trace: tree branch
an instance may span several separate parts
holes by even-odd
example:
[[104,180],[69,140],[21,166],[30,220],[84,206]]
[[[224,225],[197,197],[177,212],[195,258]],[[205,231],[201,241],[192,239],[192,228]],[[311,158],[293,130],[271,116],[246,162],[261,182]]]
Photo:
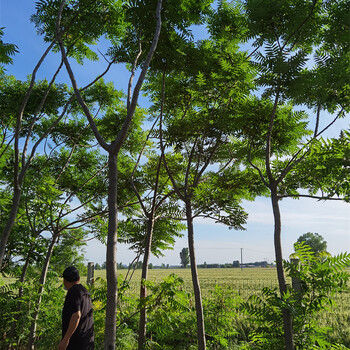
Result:
[[130,179],[133,190],[142,208],[142,209],[146,216],[148,215],[148,213],[146,207],[145,207],[140,195],[140,194],[137,189],[134,182],[134,175],[138,165],[140,161],[145,148],[148,140],[149,140],[151,134],[157,122],[158,122],[159,116],[158,116],[152,126],[146,138],[145,142],[141,151],[139,155],[135,165]]
[[142,85],[149,67],[152,58],[157,46],[160,34],[162,21],[161,16],[162,0],[158,0],[156,12],[156,17],[157,21],[156,28],[152,43],[145,61],[142,68],[141,72],[134,90],[132,96],[131,102],[127,111],[127,116],[119,133],[116,139],[113,152],[116,154],[122,146],[126,138],[136,107],[140,90],[141,90]]
[[323,200],[328,201],[328,200],[341,201],[345,201],[345,198],[337,198],[325,196],[304,195],[301,194],[295,194],[291,195],[278,195],[279,200],[280,199],[285,198],[307,198],[318,199],[319,201]]
[[[295,31],[290,34],[290,35],[286,40],[282,48],[283,51],[284,49],[288,43],[301,29],[307,22],[311,17],[315,9],[318,0],[314,0],[312,6],[311,10],[307,17],[303,20],[295,30]],[[294,43],[293,43],[292,47],[295,45],[297,38],[296,38]]]
[[138,61],[142,53],[141,37],[140,39],[139,37],[139,51],[134,61],[130,77],[128,85],[127,105],[127,111],[129,111],[131,103],[132,93],[132,85],[136,70]]
[[61,39],[58,39],[59,44],[62,56],[69,76],[75,93],[75,97],[76,97],[79,103],[82,108],[84,113],[87,118],[91,128],[97,140],[103,149],[105,149],[108,153],[110,149],[110,146],[108,145],[100,134],[88,107],[83,99],[79,89],[78,88],[75,78],[74,74],[67,58],[67,57],[64,46]]

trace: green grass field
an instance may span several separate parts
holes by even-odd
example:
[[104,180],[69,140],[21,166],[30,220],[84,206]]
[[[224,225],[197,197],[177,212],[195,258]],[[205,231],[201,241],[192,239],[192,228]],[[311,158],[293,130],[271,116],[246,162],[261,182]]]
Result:
[[[203,295],[206,295],[206,292],[214,288],[216,284],[221,286],[226,285],[231,287],[243,297],[248,296],[254,293],[259,293],[263,287],[277,287],[277,276],[275,268],[247,268],[243,269],[235,268],[204,268],[198,269],[198,273]],[[186,290],[190,292],[192,288],[191,272],[189,268],[185,269],[149,269],[149,280],[156,282],[159,282],[170,274],[175,274],[183,278]],[[141,275],[141,270],[135,270],[135,271],[130,282],[130,292],[133,294],[137,294],[139,290],[139,286]],[[105,279],[105,270],[95,270],[95,278],[100,277]],[[119,270],[117,274],[127,277],[127,270]],[[128,277],[130,279],[130,273]]]

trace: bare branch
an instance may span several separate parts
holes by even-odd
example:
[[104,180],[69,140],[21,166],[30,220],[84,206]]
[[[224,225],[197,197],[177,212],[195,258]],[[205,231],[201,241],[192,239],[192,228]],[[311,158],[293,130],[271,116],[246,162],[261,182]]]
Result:
[[93,117],[90,112],[90,111],[83,98],[77,85],[74,74],[68,60],[63,43],[61,39],[58,39],[59,44],[61,51],[62,56],[69,76],[75,93],[75,97],[76,97],[79,103],[82,108],[84,113],[88,120],[91,128],[95,136],[102,148],[106,150],[108,152],[110,148],[110,146],[108,145],[100,134],[96,125]]
[[29,88],[28,89],[23,100],[17,115],[17,119],[15,133],[15,138],[14,151],[15,155],[14,174],[14,187],[19,188],[22,182],[22,178],[19,174],[19,167],[18,169],[19,163],[19,140],[20,136],[21,126],[23,115],[25,109],[34,87],[37,72],[44,60],[51,50],[55,43],[54,40],[49,46],[41,57],[34,69],[32,73],[32,76]]
[[322,134],[336,122],[340,117],[343,113],[344,111],[344,107],[342,107],[338,114],[336,116],[332,121],[332,122],[327,125],[326,127],[319,132],[317,133],[316,137],[320,136]]
[[55,127],[56,127],[65,114],[70,104],[74,97],[75,96],[71,96],[71,98],[69,99],[64,107],[62,112],[60,116],[55,121],[45,132],[37,141],[34,145],[32,149],[32,151],[27,161],[25,166],[22,169],[20,175],[20,181],[23,181],[24,176],[31,162],[34,157],[37,147],[39,146],[43,139],[47,137],[51,130]]
[[60,71],[63,65],[63,61],[61,59],[61,62],[58,68],[52,78],[47,88],[44,93],[39,105],[36,110],[32,121],[28,131],[27,134],[22,153],[22,167],[25,167],[26,161],[26,156],[28,147],[35,123],[42,117],[39,115],[45,103],[49,93],[56,79],[56,78]]
[[320,119],[321,105],[322,104],[319,104],[317,108],[316,119],[315,127],[314,132],[314,139],[317,135],[319,126]]
[[294,194],[292,195],[279,195],[278,197],[279,199],[286,198],[307,198],[318,199],[319,201],[324,200],[324,201],[328,200],[339,201],[344,201],[347,199],[343,198],[339,198],[341,197],[336,198],[327,196],[318,196],[310,195]]
[[161,102],[160,121],[159,132],[160,145],[161,153],[162,160],[171,182],[174,189],[176,193],[182,201],[183,199],[184,201],[184,197],[181,192],[175,181],[174,177],[173,177],[168,165],[168,163],[165,156],[165,147],[163,141],[163,128],[162,130],[163,118],[164,99],[165,91],[165,72],[164,70],[163,77],[162,91]]
[[253,163],[251,157],[251,145],[250,147],[248,157],[248,161],[251,166],[258,172],[260,177],[262,181],[266,187],[269,187],[269,185],[265,179],[262,173],[262,172],[259,167],[254,164]]

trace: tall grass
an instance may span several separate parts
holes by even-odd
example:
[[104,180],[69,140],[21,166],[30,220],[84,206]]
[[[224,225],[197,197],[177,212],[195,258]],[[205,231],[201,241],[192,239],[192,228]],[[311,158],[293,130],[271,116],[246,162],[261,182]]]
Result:
[[[223,300],[236,297],[240,300],[247,300],[252,294],[259,295],[264,287],[274,288],[278,286],[275,268],[247,268],[243,269],[231,268],[212,269],[204,268],[198,270],[201,285],[203,298],[207,300],[206,308],[215,307],[213,303],[209,302],[213,295],[213,290],[217,289],[217,286],[222,288],[221,294],[226,296]],[[336,304],[329,309],[323,311],[319,316],[318,321],[320,326],[327,326],[333,328],[329,332],[329,337],[335,343],[342,344],[350,348],[350,292],[348,288],[345,292],[337,294],[334,299]],[[52,285],[47,291],[46,299],[51,300],[52,304],[47,301],[41,313],[41,321],[39,326],[42,331],[37,343],[38,349],[49,349],[46,337],[51,328],[56,329],[60,323],[60,313],[64,296],[61,278],[50,281]],[[169,274],[175,274],[184,280],[183,291],[190,294],[189,298],[192,299],[192,285],[190,269],[150,269],[148,278],[158,286]],[[125,303],[122,309],[129,310],[132,316],[137,306],[140,286],[141,270],[135,270],[126,293]],[[135,313],[129,326],[124,329],[118,328],[120,344],[119,349],[128,350],[135,349],[137,324],[137,315]],[[248,322],[247,318],[236,309],[232,312],[236,312],[236,317],[229,316],[227,320],[234,322],[234,327],[240,334],[235,338],[244,342],[254,326]],[[98,339],[102,340],[96,345],[96,349],[103,348],[104,309],[103,302],[96,301],[95,325],[97,333],[102,332],[101,334],[96,334]],[[99,276],[105,281],[106,275],[105,270],[95,270],[96,286],[101,285],[101,290],[96,293],[102,293],[102,301],[105,294],[105,282],[98,281]],[[240,347],[233,343],[226,347],[220,347],[220,349],[248,349],[248,347]],[[190,318],[182,320],[189,323],[185,327],[191,328],[195,322],[192,315],[188,314]],[[1,283],[9,284],[15,281],[9,278],[0,278]],[[128,270],[118,270],[119,275],[125,278]],[[86,276],[82,276],[81,282],[86,285]],[[49,342],[54,342],[51,335]],[[57,294],[53,293],[57,288]],[[6,306],[8,301],[4,300]],[[208,308],[207,312],[212,313]],[[213,323],[209,320],[209,325]],[[191,349],[187,346],[186,350]]]
[[[263,287],[278,287],[276,268],[246,268],[242,269],[236,268],[203,268],[198,270],[203,298],[209,297],[211,291],[217,286],[224,286],[230,288],[238,294],[241,299],[246,300],[253,294],[259,295]],[[330,335],[335,342],[345,345],[350,348],[350,289],[346,291],[338,294],[334,297],[335,304],[330,308],[321,313],[319,319],[319,325],[332,328]],[[173,273],[183,278],[186,291],[192,293],[192,282],[190,269],[151,269],[149,272],[149,280],[159,283],[169,274]],[[138,298],[141,274],[141,270],[136,270],[133,275],[130,284],[129,295],[134,295]],[[95,277],[101,277],[105,279],[105,270],[95,270]],[[119,274],[125,277],[128,270],[119,270]],[[291,283],[291,279],[287,279],[287,283]]]

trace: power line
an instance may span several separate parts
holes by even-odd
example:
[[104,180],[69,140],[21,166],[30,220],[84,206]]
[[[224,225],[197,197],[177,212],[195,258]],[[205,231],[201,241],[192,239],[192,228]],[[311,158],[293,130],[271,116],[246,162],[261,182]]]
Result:
[[[194,249],[199,250],[212,250],[210,251],[217,250],[237,250],[244,249],[248,251],[260,253],[267,254],[274,254],[274,252],[272,251],[262,251],[248,248],[244,248],[232,247],[233,248],[225,247],[197,247]],[[174,247],[174,250],[180,250],[183,248],[179,247]]]

